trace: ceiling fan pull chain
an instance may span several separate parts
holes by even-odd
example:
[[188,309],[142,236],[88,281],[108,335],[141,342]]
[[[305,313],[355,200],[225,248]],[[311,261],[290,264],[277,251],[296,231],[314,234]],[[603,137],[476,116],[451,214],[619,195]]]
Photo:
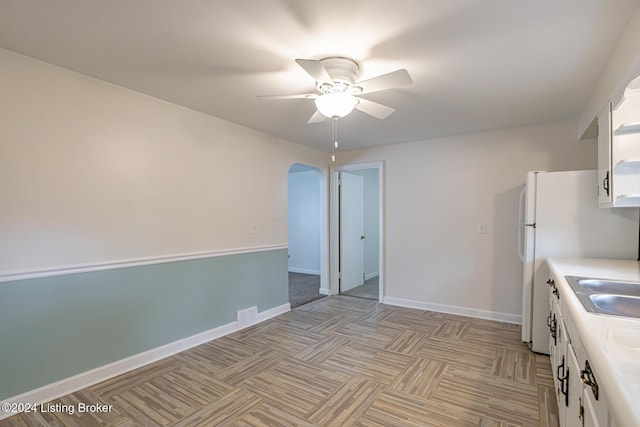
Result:
[[332,154],[331,159],[332,157],[332,162],[335,162],[335,151],[338,146],[337,131],[337,124],[338,118],[339,117],[336,116],[332,117],[332,138],[333,142],[332,147]]

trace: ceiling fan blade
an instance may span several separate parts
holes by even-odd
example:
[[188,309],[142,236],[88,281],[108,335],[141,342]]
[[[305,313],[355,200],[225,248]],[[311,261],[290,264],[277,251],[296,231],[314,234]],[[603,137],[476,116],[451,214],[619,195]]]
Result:
[[413,81],[406,69],[401,69],[382,75],[381,75],[355,84],[362,89],[362,93],[370,93],[387,89],[394,88],[411,84]]
[[317,94],[294,94],[292,95],[266,95],[258,96],[258,98],[261,98],[269,100],[275,100],[298,99],[315,99],[317,96]]
[[319,123],[325,120],[326,118],[323,114],[318,111],[316,111],[310,118],[307,122],[308,124]]
[[375,117],[379,119],[384,119],[393,113],[396,109],[362,98],[358,98],[359,102],[355,107],[357,109],[365,113]]
[[322,83],[333,84],[333,80],[322,63],[318,60],[300,59],[295,59],[296,63],[300,66],[312,77],[318,82],[322,84]]

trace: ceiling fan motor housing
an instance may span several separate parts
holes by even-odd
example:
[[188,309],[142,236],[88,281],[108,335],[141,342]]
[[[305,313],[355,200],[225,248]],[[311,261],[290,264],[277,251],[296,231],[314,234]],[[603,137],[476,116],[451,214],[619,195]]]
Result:
[[327,117],[343,117],[351,112],[355,108],[362,112],[379,119],[384,119],[394,112],[393,108],[359,97],[359,95],[390,89],[410,84],[412,80],[407,70],[401,69],[388,73],[376,76],[363,81],[358,81],[360,74],[360,64],[353,59],[337,56],[332,56],[321,59],[296,59],[295,62],[310,76],[315,80],[315,84],[319,93],[284,95],[278,95],[267,97],[273,99],[310,99],[315,100],[317,110],[307,122],[312,123],[319,123]]
[[358,63],[351,59],[343,57],[328,57],[320,61],[333,81],[333,86],[324,83],[318,83],[317,87],[319,91],[323,93],[334,92],[344,92],[349,90],[355,83],[360,71]]

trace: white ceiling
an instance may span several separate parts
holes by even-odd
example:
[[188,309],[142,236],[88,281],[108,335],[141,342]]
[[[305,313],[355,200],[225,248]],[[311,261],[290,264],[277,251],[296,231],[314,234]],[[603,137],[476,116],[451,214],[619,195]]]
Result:
[[289,0],[0,0],[0,45],[5,48],[277,136],[323,150],[330,150],[330,122],[306,124],[315,109],[312,100],[266,101],[258,95],[306,93],[314,91],[314,81],[293,60],[297,58],[317,59],[334,55],[353,57],[361,64],[361,80],[406,67],[414,81],[412,85],[367,95],[368,99],[396,108],[396,113],[381,121],[356,110],[338,123],[341,149],[390,144],[578,117],[640,0],[327,0],[321,1]]

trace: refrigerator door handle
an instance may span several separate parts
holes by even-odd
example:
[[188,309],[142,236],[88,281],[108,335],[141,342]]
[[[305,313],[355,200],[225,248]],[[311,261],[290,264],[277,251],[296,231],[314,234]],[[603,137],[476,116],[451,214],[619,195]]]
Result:
[[522,190],[519,197],[519,221],[518,230],[518,255],[520,259],[523,263],[525,262],[524,249],[524,226],[529,225],[524,223],[525,202],[526,190],[526,185]]

